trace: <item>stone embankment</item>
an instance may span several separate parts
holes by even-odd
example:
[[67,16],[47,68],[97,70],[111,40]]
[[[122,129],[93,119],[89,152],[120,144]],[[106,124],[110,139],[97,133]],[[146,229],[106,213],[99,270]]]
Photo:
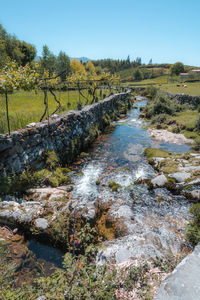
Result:
[[180,102],[180,104],[184,104],[187,103],[191,105],[195,108],[197,108],[199,106],[200,102],[200,96],[196,96],[188,95],[183,93],[175,94],[167,92],[166,94],[167,94],[170,99],[174,99]]
[[121,113],[125,113],[131,106],[131,100],[130,91],[127,92],[113,95],[95,104],[86,106],[81,111],[70,111],[66,114],[54,116],[42,122],[29,124],[27,128],[12,132],[10,136],[6,134],[0,136],[0,175],[14,173],[20,173],[27,167],[40,167],[45,153],[48,150],[54,150],[58,156],[61,163],[65,164],[70,162],[82,151],[89,146],[103,129],[109,124],[112,119],[116,119]]

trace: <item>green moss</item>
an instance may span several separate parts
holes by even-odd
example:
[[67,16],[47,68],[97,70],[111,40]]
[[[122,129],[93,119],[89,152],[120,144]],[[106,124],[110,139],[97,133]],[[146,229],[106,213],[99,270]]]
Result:
[[126,167],[122,168],[118,168],[116,171],[116,172],[125,171],[130,171],[130,168]]
[[88,153],[84,152],[81,152],[80,155],[83,156],[88,156]]
[[46,151],[45,156],[45,163],[47,168],[51,170],[55,169],[59,164],[57,155],[56,155],[55,151],[48,151],[50,150]]
[[143,153],[147,158],[147,160],[151,162],[153,157],[161,157],[166,158],[164,157],[168,157],[173,153],[163,150],[164,149],[150,148],[146,148]]
[[109,186],[112,190],[113,191],[118,191],[119,188],[121,188],[121,185],[113,181],[109,182],[108,186],[109,184]]
[[72,175],[76,176],[80,176],[84,175],[84,172],[79,172]]
[[66,173],[65,169],[67,168],[57,168],[48,179],[49,184],[54,187],[58,187],[59,185],[66,184],[69,182],[69,178],[65,175]]
[[168,182],[176,183],[176,180],[173,178],[168,177],[167,180],[168,178]]
[[157,199],[158,202],[160,203],[163,199],[162,195],[161,197],[160,195]]
[[170,159],[166,159],[162,161],[161,161],[158,166],[158,169],[166,174],[174,173],[178,171],[178,162],[174,161],[176,160]]
[[188,184],[188,185],[184,187],[184,190],[187,190],[193,187],[193,185],[192,184]]

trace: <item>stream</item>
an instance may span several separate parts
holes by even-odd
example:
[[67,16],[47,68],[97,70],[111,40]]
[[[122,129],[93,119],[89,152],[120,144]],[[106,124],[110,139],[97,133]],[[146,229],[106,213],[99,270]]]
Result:
[[[186,145],[180,145],[154,141],[144,128],[145,122],[139,118],[140,108],[146,106],[146,100],[141,100],[133,104],[135,108],[131,109],[125,118],[112,123],[113,128],[111,132],[101,135],[91,147],[78,168],[79,175],[71,177],[73,188],[70,198],[74,203],[74,207],[90,207],[100,199],[104,203],[111,203],[111,215],[115,218],[119,219],[122,227],[126,228],[126,234],[121,237],[104,242],[104,248],[99,252],[97,260],[101,265],[106,259],[117,263],[122,263],[128,259],[139,262],[160,256],[166,256],[171,254],[176,255],[187,250],[184,239],[184,230],[187,223],[188,216],[188,212],[190,205],[186,199],[182,196],[173,195],[164,188],[159,188],[149,191],[146,184],[134,184],[134,180],[155,177],[156,173],[154,169],[148,164],[146,159],[142,153],[146,147],[153,147],[160,148],[175,153],[183,153],[189,151],[190,147]],[[31,240],[28,243],[28,247],[36,261],[41,260],[52,266],[61,267],[63,253],[53,248]],[[120,185],[117,191],[113,191],[109,186],[109,182],[115,182]],[[99,184],[96,183],[98,179]]]
[[[130,258],[136,261],[148,260],[157,256],[170,255],[176,255],[184,249],[185,245],[183,235],[188,216],[188,210],[190,205],[184,197],[172,195],[170,192],[163,188],[158,188],[152,191],[148,190],[146,184],[135,185],[134,180],[155,177],[156,173],[151,166],[147,163],[146,159],[142,153],[146,147],[151,147],[160,148],[175,153],[183,153],[189,151],[190,147],[186,145],[180,145],[154,141],[144,128],[145,122],[139,118],[140,108],[146,105],[146,100],[135,103],[135,108],[128,113],[126,118],[113,123],[114,129],[111,133],[101,136],[101,139],[96,141],[93,145],[79,170],[84,173],[74,179],[74,189],[71,194],[74,199],[78,199],[78,207],[94,203],[100,198],[104,203],[112,202],[112,215],[118,218],[122,218],[123,224],[127,229],[126,235],[117,239],[105,242],[106,250],[102,250],[99,254],[99,262],[103,262],[106,259],[119,263],[123,262]],[[108,186],[108,182],[116,182],[122,186],[114,193]],[[96,185],[97,179],[101,184]]]

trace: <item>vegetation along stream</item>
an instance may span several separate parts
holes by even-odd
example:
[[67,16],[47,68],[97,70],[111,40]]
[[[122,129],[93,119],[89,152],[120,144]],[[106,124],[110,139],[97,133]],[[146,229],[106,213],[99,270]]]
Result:
[[[190,204],[184,196],[172,194],[167,188],[160,187],[150,190],[147,180],[155,177],[157,173],[148,162],[143,153],[146,147],[160,148],[175,153],[184,153],[190,150],[190,146],[158,142],[153,139],[145,128],[145,121],[139,118],[141,107],[146,106],[146,100],[138,97],[137,101],[124,119],[113,122],[110,131],[100,136],[87,153],[82,154],[81,159],[75,162],[76,172],[72,171],[69,175],[70,181],[69,186],[74,188],[68,196],[67,205],[73,208],[75,212],[80,211],[85,220],[93,224],[97,224],[98,232],[103,238],[103,246],[97,256],[97,263],[101,264],[107,261],[119,264],[129,260],[137,264],[160,257],[184,255],[190,250],[184,238],[184,232],[188,219],[188,212]],[[32,264],[43,266],[41,274],[49,274],[49,270],[53,267],[61,267],[62,261],[62,253],[52,247],[46,246],[31,240],[28,243],[28,257],[32,259],[31,264],[20,263],[20,270],[26,269],[29,273],[34,269]],[[21,254],[22,262],[27,256],[27,252]]]
[[99,253],[99,261],[103,261],[105,258],[110,259],[118,263],[122,262],[130,258],[137,260],[149,259],[153,257],[172,254],[177,255],[184,247],[184,241],[183,234],[188,215],[188,210],[190,205],[184,197],[173,195],[164,188],[159,188],[149,191],[146,184],[134,184],[135,180],[155,177],[155,172],[152,167],[148,164],[143,152],[146,147],[153,147],[163,149],[175,153],[182,153],[189,151],[190,147],[186,145],[180,145],[154,141],[149,135],[147,130],[142,128],[145,124],[143,120],[139,118],[140,108],[146,105],[146,100],[135,103],[135,107],[128,114],[126,118],[114,123],[114,130],[109,134],[102,136],[100,141],[97,141],[86,158],[79,171],[84,173],[74,180],[74,189],[71,195],[74,199],[78,199],[77,206],[87,205],[91,208],[93,203],[100,200],[105,204],[110,204],[109,217],[117,220],[119,228],[119,235],[125,236],[114,239],[110,236],[111,240],[104,243],[107,249]]

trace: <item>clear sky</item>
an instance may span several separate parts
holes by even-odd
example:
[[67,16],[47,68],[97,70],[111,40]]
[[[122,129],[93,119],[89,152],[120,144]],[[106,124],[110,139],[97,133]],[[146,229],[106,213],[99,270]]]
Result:
[[65,51],[70,57],[78,57],[85,56],[92,59],[107,58],[122,59],[130,55],[131,61],[137,57],[141,57],[143,62],[146,63],[152,58],[154,63],[168,62],[173,63],[177,61],[181,61],[185,64],[200,66],[200,0],[89,0],[0,0],[0,22],[9,33],[15,33],[20,40],[24,40],[35,45],[40,56],[45,43],[55,55],[61,50]]

